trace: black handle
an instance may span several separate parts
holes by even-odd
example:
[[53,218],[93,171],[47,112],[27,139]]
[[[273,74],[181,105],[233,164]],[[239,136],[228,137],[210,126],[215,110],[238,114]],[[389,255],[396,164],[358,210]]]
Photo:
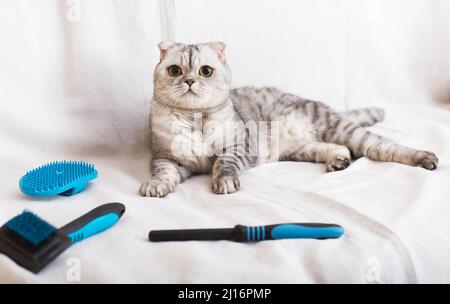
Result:
[[225,229],[199,229],[177,230],[154,230],[150,231],[149,236],[149,240],[152,242],[177,241],[204,240],[202,241],[211,240],[232,240],[233,234],[234,229],[227,228]]

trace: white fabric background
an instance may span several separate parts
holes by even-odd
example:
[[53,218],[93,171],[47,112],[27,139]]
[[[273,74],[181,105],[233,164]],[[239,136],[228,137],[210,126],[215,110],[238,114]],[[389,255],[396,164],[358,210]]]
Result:
[[[111,230],[72,247],[38,276],[26,272],[4,256],[0,256],[0,282],[67,282],[67,257],[80,258],[84,282],[450,282],[450,225],[447,219],[450,214],[449,168],[450,144],[449,84],[450,76],[450,2],[445,0],[389,0],[249,1],[173,0],[169,1],[83,0],[0,0],[0,181],[1,185],[0,224],[27,208],[56,225],[62,225],[101,203],[115,201],[125,202],[128,210],[121,222]],[[147,119],[152,91],[152,71],[159,58],[157,43],[166,39],[188,42],[223,40],[227,45],[227,57],[233,71],[234,85],[273,85],[306,97],[324,101],[340,110],[371,105],[386,107],[388,119],[373,130],[407,145],[436,152],[442,161],[439,170],[432,172],[395,164],[383,164],[360,159],[343,172],[325,174],[322,165],[302,163],[277,163],[250,170],[242,175],[242,190],[230,196],[216,196],[210,193],[208,176],[199,176],[187,181],[165,200],[140,198],[137,191],[142,181],[148,177]],[[343,239],[327,241],[304,240],[269,242],[248,246],[226,242],[209,243],[151,244],[144,240],[150,228],[230,227],[238,223],[256,225],[288,221],[334,221],[346,227],[347,233]],[[70,198],[57,197],[37,200],[25,197],[18,191],[17,180],[29,169],[55,159],[78,159],[93,162],[101,175],[85,192]]]

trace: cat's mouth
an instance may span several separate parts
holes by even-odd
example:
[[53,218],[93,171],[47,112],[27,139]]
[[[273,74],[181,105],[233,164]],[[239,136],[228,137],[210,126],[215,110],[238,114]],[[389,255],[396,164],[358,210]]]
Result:
[[198,96],[196,92],[194,92],[191,88],[187,90],[182,96],[190,95],[191,94],[197,96]]

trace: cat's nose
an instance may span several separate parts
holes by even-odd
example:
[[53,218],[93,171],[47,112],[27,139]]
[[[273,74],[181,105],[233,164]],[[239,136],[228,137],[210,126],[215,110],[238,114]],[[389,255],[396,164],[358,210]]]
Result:
[[191,87],[194,82],[195,84],[195,80],[191,79],[189,79],[185,80],[185,83],[188,84],[189,87]]

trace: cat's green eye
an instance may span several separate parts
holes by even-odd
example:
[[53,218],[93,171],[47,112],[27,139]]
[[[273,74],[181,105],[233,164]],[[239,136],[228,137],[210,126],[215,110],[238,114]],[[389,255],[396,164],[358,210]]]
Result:
[[202,66],[199,71],[199,74],[204,77],[210,77],[213,73],[214,69],[212,67],[205,65],[206,66]]
[[182,70],[179,66],[175,65],[170,65],[172,66],[169,66],[167,70],[168,70],[169,75],[173,77],[177,77],[181,75],[182,75]]

